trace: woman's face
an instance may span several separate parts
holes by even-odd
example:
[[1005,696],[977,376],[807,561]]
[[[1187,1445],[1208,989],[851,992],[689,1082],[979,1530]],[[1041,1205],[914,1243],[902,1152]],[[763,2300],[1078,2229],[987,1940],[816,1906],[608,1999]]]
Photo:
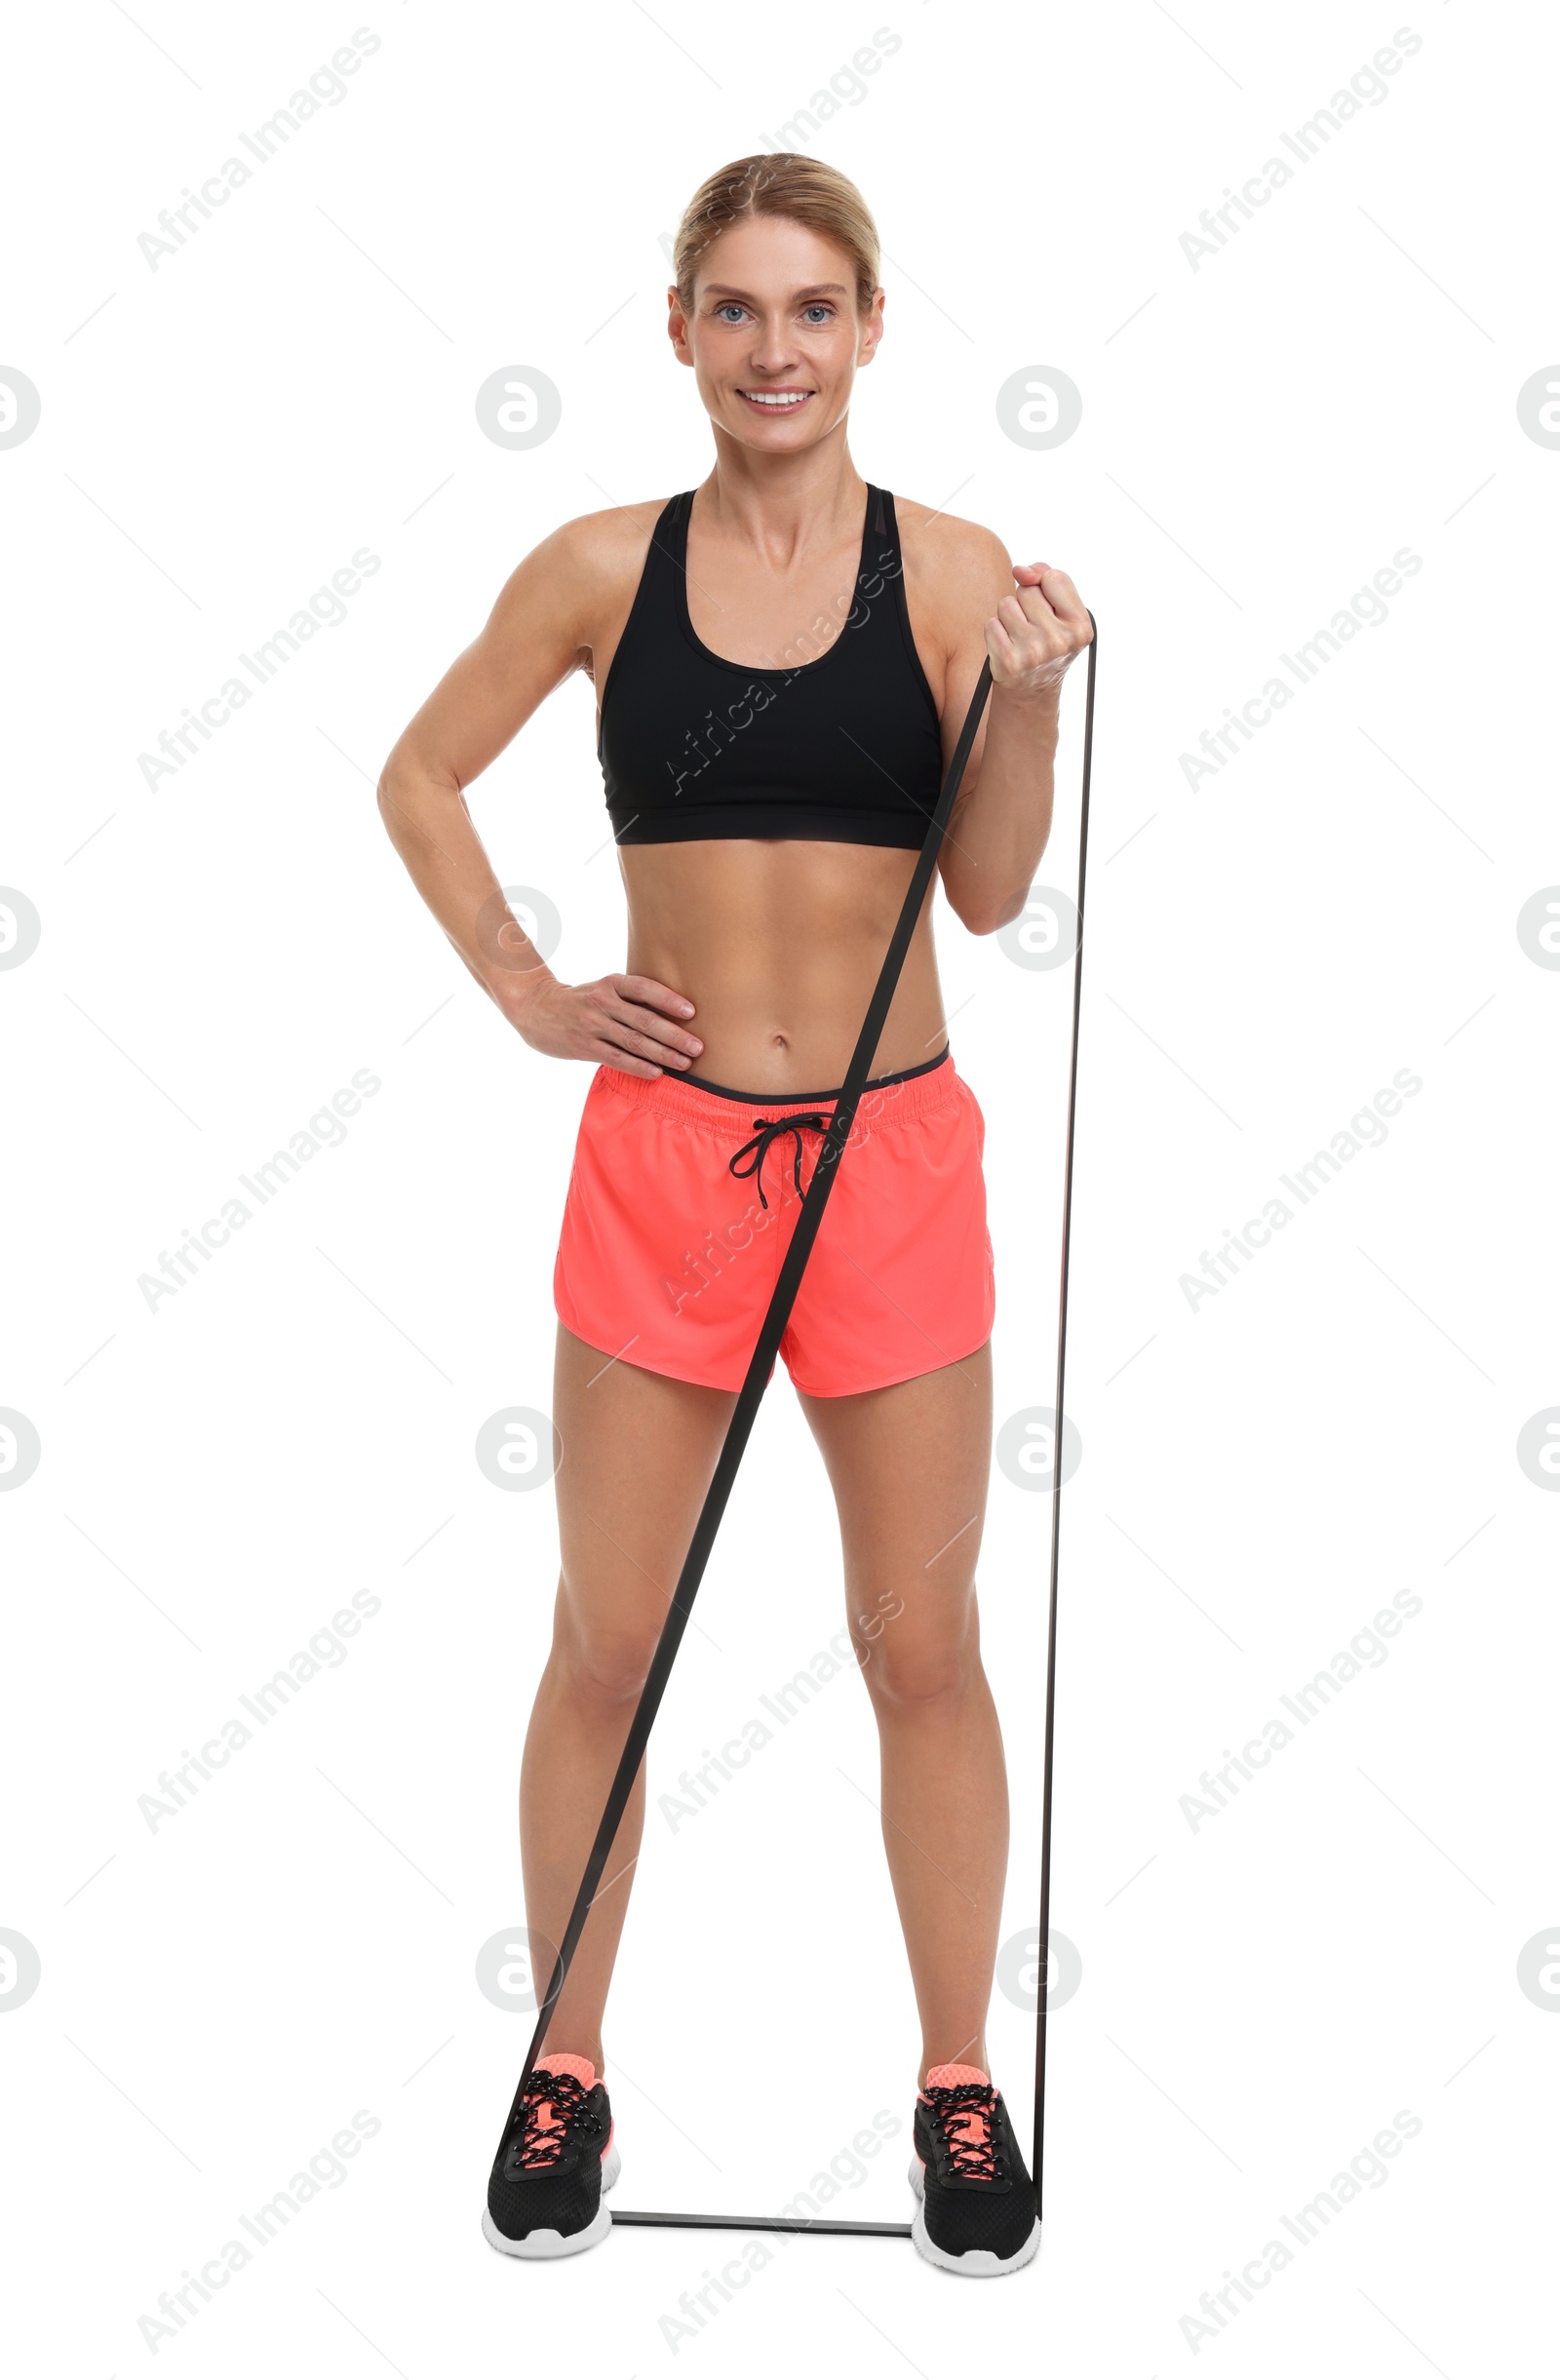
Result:
[[702,400],[716,429],[756,451],[792,452],[817,446],[845,417],[856,369],[870,361],[882,332],[882,291],[878,289],[865,318],[857,312],[854,266],[842,249],[809,228],[784,217],[759,216],[738,220],[707,247],[697,268],[692,313],[685,315],[674,289],[670,295],[669,334],[680,361],[693,368]]

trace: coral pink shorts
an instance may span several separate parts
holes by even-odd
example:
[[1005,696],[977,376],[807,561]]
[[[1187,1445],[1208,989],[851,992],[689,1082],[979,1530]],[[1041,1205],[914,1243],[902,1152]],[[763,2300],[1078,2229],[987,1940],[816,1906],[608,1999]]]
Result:
[[[688,1382],[736,1391],[744,1380],[838,1092],[779,1100],[723,1089],[682,1074],[638,1077],[603,1064],[592,1078],[582,1114],[554,1273],[554,1307],[566,1329],[607,1356]],[[918,1376],[971,1354],[988,1341],[994,1313],[994,1278],[982,1169],[985,1124],[977,1100],[947,1052],[924,1065],[866,1085],[779,1349],[797,1389],[820,1397],[866,1391]]]

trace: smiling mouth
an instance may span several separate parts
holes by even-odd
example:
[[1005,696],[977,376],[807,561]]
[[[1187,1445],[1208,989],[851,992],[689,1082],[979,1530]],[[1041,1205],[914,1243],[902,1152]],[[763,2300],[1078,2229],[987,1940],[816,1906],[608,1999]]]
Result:
[[815,393],[809,390],[792,390],[760,391],[742,389],[737,392],[744,402],[757,410],[775,413],[797,410]]

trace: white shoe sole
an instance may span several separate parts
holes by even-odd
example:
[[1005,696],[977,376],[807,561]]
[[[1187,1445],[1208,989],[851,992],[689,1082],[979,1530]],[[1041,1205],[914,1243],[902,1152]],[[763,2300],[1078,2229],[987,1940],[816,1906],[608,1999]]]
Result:
[[930,2238],[925,2225],[923,2166],[917,2156],[913,2155],[908,2177],[918,2203],[912,2228],[912,2241],[920,2254],[935,2266],[958,2276],[976,2278],[1000,2277],[1026,2266],[1038,2251],[1041,2228],[1037,2216],[1026,2241],[1015,2255],[1002,2259],[990,2249],[972,2248],[956,2256],[942,2248]]
[[[611,2227],[610,2209],[604,2203],[589,2225],[576,2233],[564,2235],[553,2229],[534,2230],[522,2239],[510,2239],[498,2230],[486,2206],[482,2218],[483,2233],[489,2245],[503,2254],[527,2259],[552,2259],[580,2252],[604,2241]],[[621,2171],[620,2154],[614,2142],[604,2158],[602,2167],[602,2189],[604,2196],[615,2183]]]

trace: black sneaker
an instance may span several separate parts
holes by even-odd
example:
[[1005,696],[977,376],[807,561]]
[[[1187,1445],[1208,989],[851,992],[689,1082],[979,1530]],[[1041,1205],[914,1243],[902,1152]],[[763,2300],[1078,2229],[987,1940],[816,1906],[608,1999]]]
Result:
[[602,2196],[618,2179],[620,2161],[606,2088],[589,2059],[569,2053],[544,2054],[502,2139],[490,2176],[482,2231],[491,2246],[504,2253],[528,2258],[551,2258],[578,2252],[599,2243],[610,2230],[610,2215]]
[[917,2250],[936,2266],[964,2276],[989,2277],[1011,2272],[1028,2263],[1038,2249],[1040,2232],[1033,2185],[1003,2100],[982,2069],[956,2063],[931,2067],[914,2113],[915,2151],[909,2178],[920,2201],[911,2232]]

